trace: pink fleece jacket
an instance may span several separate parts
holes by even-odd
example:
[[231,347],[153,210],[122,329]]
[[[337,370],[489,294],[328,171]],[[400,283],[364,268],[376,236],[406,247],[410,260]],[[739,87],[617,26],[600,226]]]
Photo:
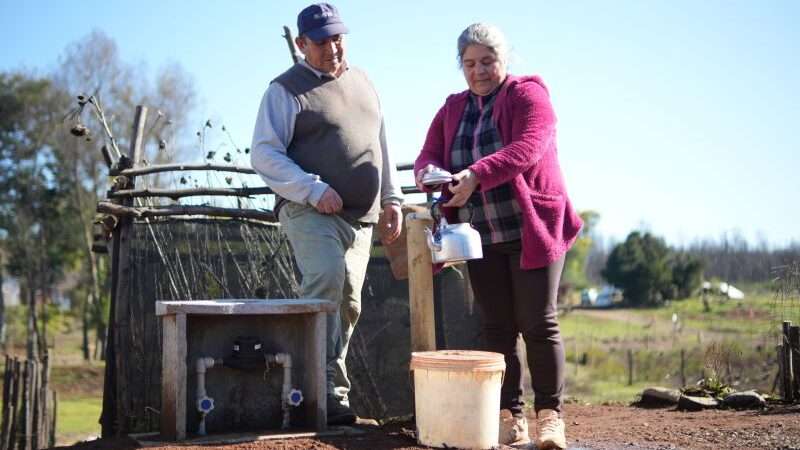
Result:
[[[583,224],[568,198],[557,156],[556,137],[556,118],[549,97],[549,92],[539,76],[509,76],[500,91],[494,105],[493,119],[504,145],[500,150],[479,160],[470,166],[480,182],[477,190],[484,191],[509,182],[521,210],[523,224],[521,266],[524,270],[543,267],[557,260],[565,254],[578,236]],[[450,95],[434,118],[429,130],[422,150],[415,162],[415,173],[429,164],[450,170],[451,147],[467,103],[468,91]],[[445,214],[449,223],[457,222],[455,208],[445,208]],[[444,188],[443,197],[450,198],[450,192]]]

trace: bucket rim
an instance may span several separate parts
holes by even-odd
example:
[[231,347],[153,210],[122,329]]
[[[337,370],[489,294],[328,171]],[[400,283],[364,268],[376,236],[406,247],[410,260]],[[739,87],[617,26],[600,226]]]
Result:
[[506,367],[503,354],[494,352],[471,350],[439,350],[435,351],[412,352],[410,366],[411,370],[441,370],[464,371],[504,371]]

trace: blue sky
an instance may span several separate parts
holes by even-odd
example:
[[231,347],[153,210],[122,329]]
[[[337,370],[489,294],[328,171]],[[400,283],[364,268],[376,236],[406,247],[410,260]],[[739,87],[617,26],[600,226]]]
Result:
[[[539,73],[548,85],[559,121],[559,153],[570,196],[578,209],[593,209],[602,214],[598,229],[605,237],[619,240],[635,229],[647,229],[675,244],[687,244],[698,238],[719,239],[722,234],[737,232],[755,243],[763,239],[776,247],[800,240],[800,83],[800,1],[606,1],[554,2],[524,1],[424,1],[388,2],[341,0],[335,3],[349,28],[347,59],[369,73],[380,95],[387,122],[390,145],[396,162],[412,161],[422,143],[429,122],[448,94],[466,88],[455,59],[455,41],[462,28],[474,21],[491,21],[503,30],[512,46],[511,73]],[[0,0],[0,70],[30,69],[52,71],[66,45],[100,28],[117,42],[122,58],[129,63],[142,62],[152,73],[165,64],[177,62],[192,76],[200,100],[196,120],[198,130],[207,118],[225,125],[239,145],[249,143],[259,101],[268,81],[288,67],[290,61],[281,25],[295,27],[296,13],[308,3],[293,1],[194,1],[82,2]]]

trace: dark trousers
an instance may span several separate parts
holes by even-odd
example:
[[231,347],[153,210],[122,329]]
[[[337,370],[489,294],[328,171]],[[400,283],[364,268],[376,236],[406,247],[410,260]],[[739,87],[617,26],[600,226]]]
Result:
[[505,356],[506,370],[501,392],[501,409],[508,409],[516,416],[523,415],[522,339],[526,345],[527,361],[531,376],[535,411],[553,409],[561,413],[561,398],[564,387],[565,356],[557,319],[557,295],[559,282],[564,263],[564,257],[543,268],[528,270],[520,269],[521,241],[483,246],[483,259],[468,261],[468,267],[471,286],[481,314],[483,331],[488,351],[501,353]]

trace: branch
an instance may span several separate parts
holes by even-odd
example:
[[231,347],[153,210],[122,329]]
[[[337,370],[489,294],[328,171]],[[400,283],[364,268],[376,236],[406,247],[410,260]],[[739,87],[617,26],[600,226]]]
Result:
[[116,140],[108,124],[104,111],[100,102],[99,93],[97,93],[89,98],[88,102],[93,105],[92,111],[103,126],[107,137],[111,145],[112,150],[114,150],[116,159],[120,159],[122,155],[120,151]]
[[270,222],[276,222],[277,220],[272,211],[265,210],[261,211],[248,209],[224,208],[209,206],[177,205],[173,205],[154,207],[128,207],[101,200],[97,205],[97,212],[102,213],[108,213],[120,217],[144,218],[162,216],[181,216],[202,215],[214,217],[247,218]]
[[196,196],[229,196],[248,197],[252,195],[271,194],[273,193],[269,187],[256,187],[254,188],[201,188],[179,189],[166,189],[158,188],[135,190],[129,190],[109,191],[107,195],[110,198],[158,197],[165,197],[177,200],[178,198]]
[[204,163],[198,163],[196,164],[172,164],[152,165],[143,167],[120,170],[110,170],[108,175],[113,176],[123,175],[126,176],[138,176],[162,172],[174,171],[209,170],[227,172],[234,172],[248,174],[255,174],[256,172],[250,167]]
[[299,55],[295,45],[293,37],[289,27],[284,25],[284,30],[285,34],[283,36],[286,40],[288,45],[290,54],[295,65],[301,58],[301,55]]

